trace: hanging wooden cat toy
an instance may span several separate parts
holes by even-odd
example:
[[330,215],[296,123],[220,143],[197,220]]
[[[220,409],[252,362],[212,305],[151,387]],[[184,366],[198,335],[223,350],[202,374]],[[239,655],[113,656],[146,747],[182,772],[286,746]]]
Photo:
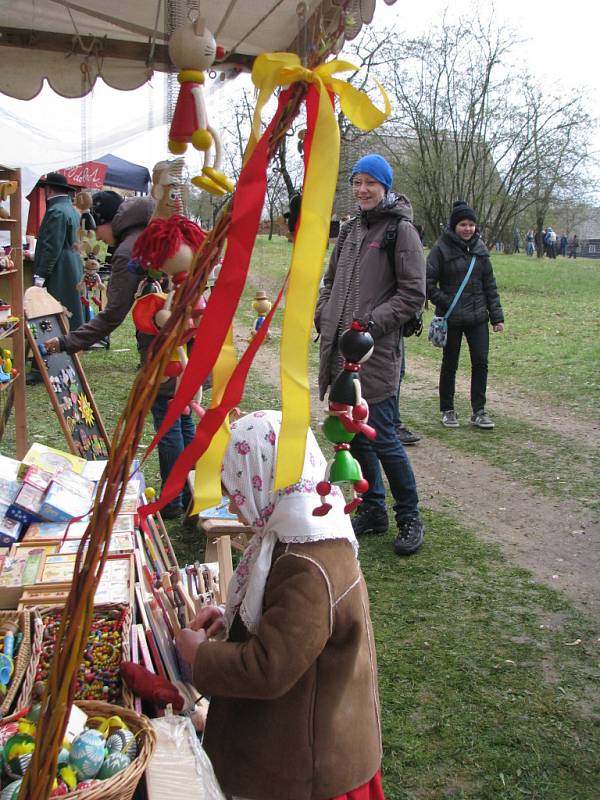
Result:
[[[174,214],[167,219],[155,218],[137,239],[132,252],[132,262],[149,276],[146,285],[148,294],[143,287],[138,291],[139,296],[132,309],[132,316],[136,330],[155,337],[171,316],[171,309],[176,293],[185,281],[193,263],[195,255],[206,235],[198,225],[181,215]],[[175,349],[167,366],[164,379],[179,378],[187,364],[187,342],[193,337],[206,304],[202,295],[192,312],[187,331]],[[170,286],[169,293],[157,291],[157,280],[159,276],[168,277]],[[191,404],[192,409],[201,417],[204,412],[199,405],[200,399],[199,395]]]
[[234,190],[234,183],[220,171],[222,149],[219,134],[209,123],[203,90],[204,71],[211,67],[217,55],[223,57],[224,51],[217,47],[212,33],[208,30],[202,17],[198,17],[193,21],[188,21],[174,31],[170,38],[168,47],[171,60],[179,68],[178,78],[180,89],[169,133],[169,150],[176,155],[181,155],[186,151],[188,142],[196,149],[204,153],[202,174],[191,179],[194,185],[214,195],[223,195]]
[[343,333],[339,341],[339,350],[344,359],[343,368],[334,380],[329,393],[328,415],[323,424],[323,432],[328,441],[334,444],[334,458],[328,462],[325,479],[317,484],[316,489],[321,498],[321,504],[311,512],[316,516],[325,516],[332,507],[326,498],[331,493],[332,485],[340,485],[348,482],[352,484],[352,499],[344,506],[344,512],[349,513],[357,508],[362,502],[360,495],[368,490],[369,484],[363,477],[359,463],[352,455],[349,444],[357,433],[361,433],[371,440],[375,439],[376,431],[367,424],[369,412],[368,405],[362,397],[359,373],[361,366],[372,355],[374,342],[367,325],[355,318],[348,330]]

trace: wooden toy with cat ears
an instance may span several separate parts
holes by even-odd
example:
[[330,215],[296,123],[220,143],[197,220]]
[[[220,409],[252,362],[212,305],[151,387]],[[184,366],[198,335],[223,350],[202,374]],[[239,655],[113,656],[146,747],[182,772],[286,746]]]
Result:
[[168,47],[170,58],[179,69],[178,78],[180,89],[169,133],[169,151],[175,155],[182,155],[190,142],[195,149],[204,152],[202,174],[192,178],[192,184],[217,196],[232,192],[234,187],[234,183],[220,171],[222,149],[219,134],[209,123],[203,89],[205,79],[204,71],[211,67],[216,57],[224,54],[222,48],[217,48],[213,35],[206,26],[203,18],[199,16],[193,21],[188,21],[176,29],[171,35]]

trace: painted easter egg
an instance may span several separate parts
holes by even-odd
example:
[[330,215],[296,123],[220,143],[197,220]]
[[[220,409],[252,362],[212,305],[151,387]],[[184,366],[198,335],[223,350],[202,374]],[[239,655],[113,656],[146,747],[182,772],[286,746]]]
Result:
[[57,763],[59,767],[66,765],[69,762],[70,754],[69,750],[63,746],[59,752],[58,757],[58,761]]
[[129,766],[131,762],[127,755],[122,752],[116,751],[109,754],[104,761],[97,776],[101,781],[112,777]]
[[30,736],[25,734],[17,733],[8,739],[4,745],[4,755],[6,762],[19,756],[32,752],[35,748],[35,740]]
[[96,730],[85,730],[74,739],[71,748],[69,760],[70,764],[81,778],[92,778],[96,776],[104,760],[105,749],[103,736]]
[[91,788],[101,783],[101,781],[97,779],[89,779],[79,782],[76,787],[77,791],[86,789]]
[[22,782],[22,778],[18,779],[5,786],[0,795],[0,800],[17,800],[18,795],[20,787]]
[[130,759],[134,759],[137,754],[137,743],[134,734],[128,729],[122,729],[112,734],[108,739],[106,744],[108,752],[115,752],[120,751],[125,753]]
[[23,777],[32,759],[32,753],[27,753],[11,758],[6,764],[6,772],[11,778],[16,779],[20,777]]
[[64,782],[60,781],[57,785],[52,791],[49,798],[60,797],[69,794],[69,788]]
[[6,742],[18,732],[18,722],[12,722],[1,726],[0,729],[0,746],[4,746]]

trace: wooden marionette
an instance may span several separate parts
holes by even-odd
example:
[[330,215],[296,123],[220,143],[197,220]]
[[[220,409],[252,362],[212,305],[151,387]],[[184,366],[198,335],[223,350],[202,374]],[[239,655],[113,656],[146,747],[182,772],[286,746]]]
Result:
[[[161,274],[168,277],[170,286],[169,292],[155,292],[141,295],[135,302],[132,311],[132,316],[136,329],[142,333],[155,336],[171,317],[171,309],[176,293],[185,280],[192,266],[195,254],[207,234],[195,223],[180,215],[173,215],[167,219],[154,219],[136,241],[132,254],[132,259],[140,269],[154,276]],[[180,377],[187,363],[186,345],[194,334],[206,304],[202,295],[193,310],[184,338],[178,344],[165,371],[165,378]],[[199,398],[192,403],[192,407],[199,415],[203,413],[198,404]]]
[[183,179],[184,159],[175,159],[158,162],[153,168],[151,196],[156,200],[156,206],[151,219],[161,218],[166,219],[175,214],[183,214],[184,210],[183,205],[184,183]]
[[321,498],[321,505],[312,511],[314,516],[325,516],[331,508],[325,497],[330,494],[332,486],[347,483],[352,483],[352,499],[344,507],[345,513],[349,513],[357,508],[362,502],[360,495],[367,491],[369,487],[368,482],[363,478],[359,463],[351,454],[350,443],[357,433],[361,433],[371,440],[375,439],[376,431],[367,424],[369,410],[366,401],[362,398],[359,374],[361,366],[372,355],[374,342],[367,325],[355,318],[348,330],[343,333],[339,341],[339,349],[344,359],[343,367],[334,380],[329,393],[328,415],[323,424],[323,434],[334,446],[334,457],[328,462],[324,480],[318,483],[316,489]]
[[[252,306],[257,316],[253,324],[251,332],[251,337],[253,337],[258,331],[264,322],[267,314],[271,311],[272,303],[267,298],[265,291],[257,291],[253,301]],[[272,337],[269,331],[267,335],[268,340]]]
[[222,149],[219,134],[209,123],[203,89],[205,70],[211,67],[217,55],[223,56],[222,48],[217,48],[213,35],[206,27],[203,17],[199,17],[194,21],[188,21],[174,31],[171,35],[168,47],[170,58],[179,69],[178,78],[180,89],[169,133],[169,151],[176,155],[181,155],[186,151],[188,142],[196,149],[204,153],[202,175],[192,178],[192,184],[214,195],[222,195],[233,191],[234,183],[220,171]]

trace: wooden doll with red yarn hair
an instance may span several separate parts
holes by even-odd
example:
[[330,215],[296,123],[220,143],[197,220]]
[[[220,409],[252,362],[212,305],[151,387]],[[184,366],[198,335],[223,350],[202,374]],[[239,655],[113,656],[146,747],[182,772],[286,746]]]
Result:
[[[205,232],[195,223],[183,216],[175,214],[167,219],[154,219],[137,239],[132,252],[132,260],[147,273],[150,285],[156,285],[156,280],[165,276],[169,277],[170,289],[168,293],[152,291],[137,298],[132,310],[132,316],[136,329],[142,333],[155,336],[166,323],[171,315],[171,309],[176,292],[185,280],[192,266],[195,255],[206,236]],[[182,372],[187,362],[186,343],[193,337],[199,318],[205,307],[205,298],[201,297],[192,313],[188,329],[173,354],[170,362],[165,371],[165,378],[178,377]]]

